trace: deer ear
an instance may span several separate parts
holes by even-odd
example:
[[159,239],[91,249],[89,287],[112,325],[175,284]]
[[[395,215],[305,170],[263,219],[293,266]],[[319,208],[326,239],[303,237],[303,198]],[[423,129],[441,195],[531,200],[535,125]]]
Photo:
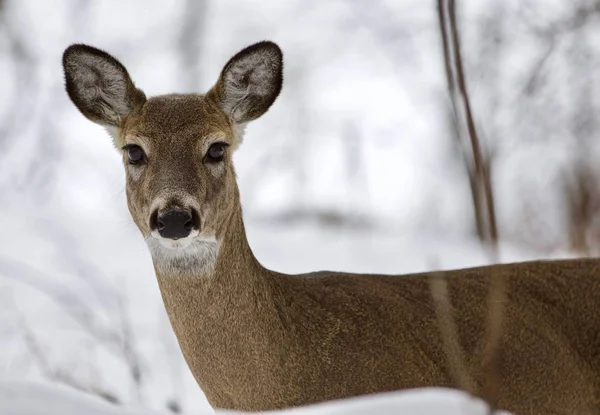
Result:
[[224,67],[217,83],[207,95],[212,97],[226,114],[236,123],[244,123],[256,119],[265,113],[273,103],[281,91],[283,79],[282,71],[283,67],[283,58],[281,50],[275,43],[268,41],[263,41],[250,46],[244,49],[231,58]]
[[116,59],[105,52],[91,46],[76,44],[67,48],[63,55],[63,68],[67,93],[74,104],[88,119],[107,127],[118,127],[123,120],[133,112],[141,107],[146,100],[145,94],[140,90],[136,88],[124,66]]

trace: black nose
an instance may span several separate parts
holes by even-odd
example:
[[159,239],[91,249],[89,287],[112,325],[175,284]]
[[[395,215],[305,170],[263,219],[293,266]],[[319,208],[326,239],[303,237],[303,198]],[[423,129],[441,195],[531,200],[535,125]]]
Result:
[[187,210],[181,210],[169,209],[169,210],[158,213],[156,217],[156,229],[163,238],[175,239],[186,238],[194,227],[194,222],[192,212]]

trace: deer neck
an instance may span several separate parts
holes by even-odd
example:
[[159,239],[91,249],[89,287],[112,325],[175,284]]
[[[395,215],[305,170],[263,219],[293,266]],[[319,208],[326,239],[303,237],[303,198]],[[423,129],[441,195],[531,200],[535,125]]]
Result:
[[246,237],[242,216],[241,206],[236,202],[237,207],[233,211],[222,230],[214,241],[204,241],[206,246],[196,252],[197,258],[189,257],[175,267],[169,267],[157,263],[157,257],[153,254],[155,269],[164,303],[177,335],[182,331],[190,331],[187,326],[209,324],[216,316],[220,316],[220,323],[215,319],[215,324],[222,328],[222,319],[252,319],[256,321],[270,315],[265,310],[275,310],[275,293],[281,291],[276,286],[281,283],[274,273],[262,267],[253,254]]

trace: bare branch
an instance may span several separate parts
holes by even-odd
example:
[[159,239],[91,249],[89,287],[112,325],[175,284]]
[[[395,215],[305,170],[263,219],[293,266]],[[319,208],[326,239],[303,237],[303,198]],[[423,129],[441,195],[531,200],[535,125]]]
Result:
[[[476,127],[470,99],[468,92],[458,32],[456,14],[456,5],[454,0],[437,0],[437,8],[444,60],[444,65],[450,98],[457,141],[463,150],[464,161],[466,166],[472,195],[476,226],[478,235],[482,241],[493,247],[497,244],[498,234],[493,191],[491,181],[491,157],[484,158],[479,135]],[[467,158],[467,151],[461,139],[462,131],[460,120],[463,115],[471,150],[471,159]],[[459,114],[459,106],[456,102],[457,93],[462,100],[462,114]]]
[[21,331],[24,342],[28,350],[43,376],[50,379],[57,380],[53,370],[50,366],[46,355],[40,346],[33,332],[30,328],[23,314],[19,308],[15,306],[15,310],[18,317],[18,321],[17,324]]
[[450,47],[450,43],[448,37],[448,30],[446,22],[447,19],[445,15],[445,0],[437,0],[437,8],[439,25],[441,36],[446,77],[448,89],[450,93],[453,105],[455,106],[454,98],[455,88],[453,68]]
[[450,371],[459,388],[474,396],[477,389],[474,381],[468,372],[463,352],[459,341],[457,328],[453,317],[452,308],[448,293],[447,283],[442,273],[435,273],[430,276],[429,281],[430,289],[433,297],[445,352]]
[[456,4],[455,0],[448,0],[449,18],[449,26],[454,54],[454,63],[458,89],[462,98],[467,127],[473,154],[473,160],[476,177],[483,181],[482,186],[483,187],[489,228],[489,241],[492,245],[496,244],[498,238],[494,204],[492,198],[492,192],[490,186],[488,185],[489,179],[485,179],[486,174],[479,136],[475,124],[469,96],[467,89],[466,78],[464,69],[456,17]]
[[[451,108],[449,118],[453,134],[468,176],[474,212],[474,218],[477,234],[481,241],[486,242],[497,240],[496,222],[490,176],[486,176],[490,172],[485,166],[476,129],[466,88],[466,84],[458,38],[455,13],[449,13],[447,0],[437,0],[437,10],[442,46],[444,66]],[[469,138],[470,146],[462,138],[465,133],[463,124],[466,124],[467,131],[466,133]],[[462,106],[457,102],[458,96],[462,97]]]
[[488,300],[488,320],[486,326],[487,327],[482,360],[482,372],[484,376],[482,390],[480,396],[488,403],[492,414],[497,408],[499,392],[501,380],[501,374],[502,340],[507,292],[507,280],[505,277],[493,272],[490,278],[490,284]]
[[15,306],[16,313],[19,317],[18,322],[18,326],[20,327],[25,345],[45,378],[50,379],[55,382],[61,383],[69,386],[81,391],[94,394],[111,403],[116,404],[120,403],[118,396],[113,393],[101,388],[86,386],[82,384],[66,372],[52,368],[47,357],[36,336],[27,323],[24,314]]
[[135,386],[138,403],[142,403],[143,401],[142,391],[143,373],[139,355],[135,346],[135,341],[130,316],[127,310],[127,297],[120,297],[118,304],[121,332],[121,347],[124,361],[128,367],[130,375]]
[[[123,360],[128,369],[138,393],[138,399],[142,399],[141,393],[142,375],[140,359],[135,347],[131,326],[122,301],[119,301],[121,324],[102,326],[99,322],[95,312],[80,298],[66,287],[62,287],[50,278],[26,264],[6,258],[0,257],[0,275],[14,279],[49,296],[83,331],[117,357]],[[65,373],[54,370],[46,373],[52,373],[54,378],[60,378],[62,382],[81,389],[80,385]],[[29,341],[29,347],[39,365],[44,368],[42,356],[35,347],[35,343],[30,340],[34,337],[30,335],[25,339]],[[111,401],[119,401],[115,396],[105,391],[100,391],[102,396],[107,399],[112,396]],[[23,333],[32,333],[30,330]]]

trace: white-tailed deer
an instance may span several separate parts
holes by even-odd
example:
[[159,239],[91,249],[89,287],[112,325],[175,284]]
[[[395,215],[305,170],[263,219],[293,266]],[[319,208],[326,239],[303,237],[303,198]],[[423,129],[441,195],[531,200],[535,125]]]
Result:
[[[240,145],[246,124],[266,112],[279,94],[282,84],[282,53],[276,44],[262,41],[243,50],[226,63],[215,86],[205,94],[175,94],[148,98],[134,85],[123,65],[105,52],[89,46],[73,45],[65,51],[63,59],[67,93],[84,116],[107,128],[122,155],[126,173],[127,202],[133,218],[149,246],[164,303],[186,361],[210,403],[215,407],[252,411],[288,407],[370,393],[428,386],[457,387],[449,370],[427,274],[395,276],[318,272],[305,275],[286,275],[266,269],[255,258],[247,242],[231,153]],[[465,369],[478,385],[485,376],[481,361],[487,314],[487,291],[491,277],[504,279],[508,286],[499,374],[498,406],[518,414],[599,414],[600,406],[600,262],[595,259],[520,263],[444,272],[454,310],[458,337],[465,356]]]

